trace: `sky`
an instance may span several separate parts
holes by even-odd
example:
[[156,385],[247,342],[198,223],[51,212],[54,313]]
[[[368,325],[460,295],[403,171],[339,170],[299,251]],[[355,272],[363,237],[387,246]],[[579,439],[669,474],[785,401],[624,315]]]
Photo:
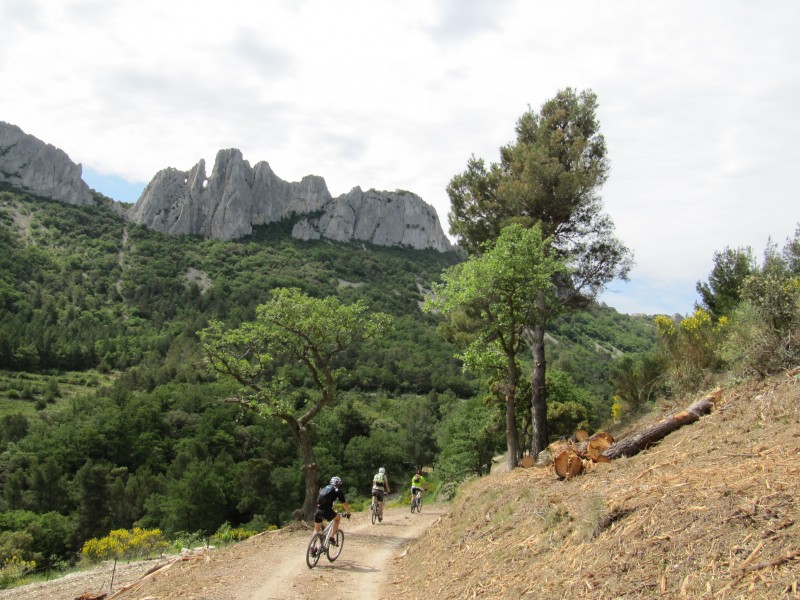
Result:
[[500,147],[514,141],[516,120],[568,87],[595,92],[599,102],[597,113],[612,167],[601,193],[605,212],[614,220],[616,235],[633,253],[635,264],[627,282],[612,281],[599,299],[623,313],[690,314],[699,300],[695,283],[709,279],[715,251],[750,246],[759,257],[770,242],[782,248],[800,224],[796,174],[800,169],[800,1],[742,0],[577,1],[503,0],[277,0],[209,2],[205,0],[0,0],[0,119],[66,152],[82,169],[89,186],[117,200],[134,203],[157,171],[169,167],[187,171],[204,158],[209,176],[218,150],[237,147],[252,165],[265,160],[282,180],[297,181],[309,174],[323,176],[333,197],[355,188],[413,191],[434,207],[447,234],[450,205],[446,185],[466,168],[471,155],[498,163]]

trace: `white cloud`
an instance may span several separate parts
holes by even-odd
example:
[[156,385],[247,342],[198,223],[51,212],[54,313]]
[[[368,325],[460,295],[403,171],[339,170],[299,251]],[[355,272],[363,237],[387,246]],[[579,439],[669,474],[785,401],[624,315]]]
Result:
[[62,149],[92,172],[144,183],[163,167],[189,168],[203,157],[211,169],[217,150],[236,146],[252,164],[266,159],[281,178],[295,181],[310,173],[324,176],[334,196],[353,187],[412,190],[434,205],[446,228],[449,202],[444,189],[452,176],[463,171],[471,154],[496,162],[499,147],[513,139],[516,119],[530,106],[535,109],[565,86],[597,92],[600,119],[613,165],[603,193],[606,209],[616,223],[618,236],[636,253],[632,282],[604,295],[603,300],[628,312],[690,312],[695,282],[707,278],[714,250],[750,245],[760,255],[769,236],[781,244],[800,221],[792,175],[800,158],[800,122],[794,112],[800,98],[799,43],[800,5],[789,1],[755,4],[745,0],[697,2],[573,1],[555,4],[525,0],[401,2],[397,0],[225,2],[141,0],[135,3],[92,0],[7,0],[0,4],[0,81],[0,118]]

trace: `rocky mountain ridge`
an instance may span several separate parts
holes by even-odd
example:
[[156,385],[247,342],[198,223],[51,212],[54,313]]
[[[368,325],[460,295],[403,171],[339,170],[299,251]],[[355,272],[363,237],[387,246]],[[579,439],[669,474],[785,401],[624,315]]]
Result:
[[94,202],[91,190],[82,179],[82,168],[80,164],[73,163],[65,152],[22,131],[19,127],[0,121],[0,181],[45,197],[72,205],[86,205]]
[[[400,245],[418,249],[432,248],[441,252],[451,251],[453,247],[443,231],[435,209],[417,195],[406,191],[363,191],[358,187],[333,199],[322,176],[308,175],[299,182],[287,182],[279,178],[265,160],[251,166],[237,148],[218,150],[211,176],[207,175],[205,161],[201,160],[187,172],[167,167],[156,174],[133,206],[121,205],[123,218],[165,233],[201,236],[224,240],[238,239],[251,234],[254,227],[292,218],[296,220],[291,237],[304,240],[325,238],[340,241],[365,241],[384,246]],[[0,121],[0,181],[52,199],[77,205],[94,204],[91,190],[81,178],[81,165],[73,163],[66,153],[24,132],[18,127]]]

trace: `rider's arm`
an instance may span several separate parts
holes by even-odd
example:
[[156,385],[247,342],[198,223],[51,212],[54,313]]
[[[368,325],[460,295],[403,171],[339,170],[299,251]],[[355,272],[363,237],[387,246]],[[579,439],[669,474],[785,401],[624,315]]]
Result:
[[389,481],[388,476],[386,476],[385,478],[386,494],[391,493]]

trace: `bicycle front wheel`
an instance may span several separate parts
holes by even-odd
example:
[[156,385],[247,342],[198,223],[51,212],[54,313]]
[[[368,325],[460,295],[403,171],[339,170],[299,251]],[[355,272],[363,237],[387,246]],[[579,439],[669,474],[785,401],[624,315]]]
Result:
[[322,550],[323,540],[321,536],[317,534],[314,534],[309,542],[307,549],[306,558],[307,566],[311,569],[318,563]]
[[[343,547],[344,539],[344,535],[342,530],[338,530],[335,539],[336,545],[329,543],[327,550],[327,558],[332,562],[336,560],[341,553]],[[331,542],[334,540],[332,538]]]
[[371,510],[371,520],[372,524],[375,524],[378,519],[378,508],[377,503],[376,503],[372,505]]

